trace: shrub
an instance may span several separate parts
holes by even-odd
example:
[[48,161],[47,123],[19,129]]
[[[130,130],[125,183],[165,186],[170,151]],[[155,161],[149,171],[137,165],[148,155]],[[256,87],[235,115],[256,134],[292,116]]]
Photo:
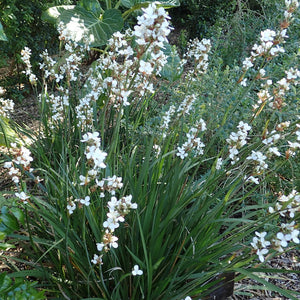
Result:
[[[0,19],[3,25],[5,33],[8,41],[0,43],[0,51],[1,55],[0,64],[0,68],[7,68],[6,75],[1,79],[0,85],[6,89],[7,96],[12,98],[21,100],[23,98],[22,93],[22,86],[27,82],[22,74],[23,67],[20,58],[20,51],[26,46],[32,48],[33,67],[36,73],[38,70],[39,55],[46,46],[53,54],[58,51],[57,33],[54,26],[44,22],[41,18],[42,12],[51,5],[58,4],[69,4],[73,1],[67,0],[53,2],[55,1],[44,0],[40,1],[36,0],[25,1],[15,0],[5,0],[0,2]],[[23,93],[29,92],[27,87]]]

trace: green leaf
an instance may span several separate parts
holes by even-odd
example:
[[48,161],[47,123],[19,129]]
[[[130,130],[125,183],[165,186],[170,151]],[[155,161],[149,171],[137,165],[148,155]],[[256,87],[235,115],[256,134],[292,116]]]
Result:
[[102,11],[102,9],[98,0],[81,0],[78,4],[78,6],[80,6],[88,11],[92,12],[96,17],[99,17]]
[[169,44],[165,44],[164,47],[163,52],[164,52],[167,57],[168,55],[167,63],[162,69],[160,75],[164,78],[172,82],[176,81],[177,80],[181,77],[183,71],[183,67],[180,64],[181,60],[176,50],[176,46],[172,46]]
[[6,233],[4,232],[0,232],[0,240],[4,240],[6,237]]
[[3,214],[0,216],[0,220],[2,220],[3,224],[11,230],[14,231],[19,229],[19,225],[17,219],[13,215],[7,214]]
[[60,6],[57,6],[48,8],[47,10],[42,13],[42,20],[45,21],[55,24],[59,22],[60,21],[58,21],[60,17],[65,11],[72,10],[75,8],[75,5],[64,5]]
[[4,32],[3,27],[0,21],[0,41],[8,41],[8,40]]
[[10,209],[11,212],[16,218],[20,223],[24,225],[25,221],[24,212],[19,208],[14,207]]
[[7,146],[11,144],[9,143],[15,142],[17,142],[16,141],[18,137],[16,133],[12,128],[9,123],[9,120],[6,118],[0,117],[0,146]]
[[0,249],[3,250],[7,250],[9,248],[16,248],[14,245],[6,243],[0,243]]
[[10,287],[12,280],[5,274],[7,273],[4,273],[0,274],[0,292],[2,293]]

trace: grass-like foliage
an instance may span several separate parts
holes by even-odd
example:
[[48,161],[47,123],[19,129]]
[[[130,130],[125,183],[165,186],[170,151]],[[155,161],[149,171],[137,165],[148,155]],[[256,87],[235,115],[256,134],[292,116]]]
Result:
[[[45,51],[41,54],[44,77],[40,80],[33,74],[30,61],[30,49],[24,49],[22,55],[32,87],[43,87],[38,96],[41,118],[39,132],[21,131],[31,139],[31,144],[22,145],[18,143],[8,145],[9,158],[4,165],[17,188],[15,204],[24,211],[25,219],[19,230],[13,233],[9,230],[4,236],[10,243],[17,241],[23,245],[24,251],[16,260],[27,266],[22,272],[11,262],[11,277],[30,276],[36,280],[47,295],[64,299],[180,299],[214,297],[224,282],[250,277],[265,285],[268,289],[294,299],[300,295],[282,289],[259,277],[267,260],[299,244],[298,229],[300,201],[299,184],[300,173],[299,166],[300,131],[297,85],[300,77],[300,71],[296,69],[300,58],[291,49],[288,40],[290,27],[297,13],[298,1],[286,1],[279,28],[263,30],[241,66],[221,69],[214,45],[207,39],[191,41],[183,58],[179,57],[175,48],[167,45],[167,37],[170,32],[169,18],[164,9],[153,4],[144,9],[133,30],[114,34],[98,59],[87,69],[85,62],[90,43],[80,44],[73,42],[64,27],[60,25],[61,53],[54,58]],[[2,217],[0,225],[7,225]]]

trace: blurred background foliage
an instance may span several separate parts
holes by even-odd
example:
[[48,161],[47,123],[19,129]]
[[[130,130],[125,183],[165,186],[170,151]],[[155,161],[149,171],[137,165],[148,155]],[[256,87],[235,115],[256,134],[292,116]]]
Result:
[[46,48],[54,54],[58,49],[58,45],[57,32],[55,26],[45,22],[41,18],[42,12],[49,7],[56,5],[69,4],[73,4],[77,0],[29,0],[25,1],[21,0],[0,0],[0,22],[2,23],[4,31],[7,37],[8,41],[4,42],[0,41],[0,84],[6,91],[6,97],[19,101],[30,92],[28,87],[24,86],[26,80],[22,73],[20,54],[21,50],[26,46],[32,49],[33,65],[34,71],[38,71],[39,54]]

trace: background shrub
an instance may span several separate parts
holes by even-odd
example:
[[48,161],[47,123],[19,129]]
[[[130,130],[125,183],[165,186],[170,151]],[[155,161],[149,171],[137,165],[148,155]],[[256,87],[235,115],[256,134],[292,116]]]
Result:
[[55,53],[58,49],[58,45],[57,32],[55,26],[45,22],[41,18],[42,11],[54,5],[72,4],[76,0],[56,0],[52,1],[46,0],[31,0],[27,1],[17,0],[4,0],[0,2],[0,19],[7,37],[8,41],[0,43],[0,69],[4,68],[0,75],[0,86],[4,87],[7,92],[7,96],[16,100],[23,97],[20,91],[26,81],[24,77],[21,73],[21,68],[20,51],[26,46],[31,47],[33,58],[32,65],[35,71],[38,71],[39,54],[47,47],[51,53]]

